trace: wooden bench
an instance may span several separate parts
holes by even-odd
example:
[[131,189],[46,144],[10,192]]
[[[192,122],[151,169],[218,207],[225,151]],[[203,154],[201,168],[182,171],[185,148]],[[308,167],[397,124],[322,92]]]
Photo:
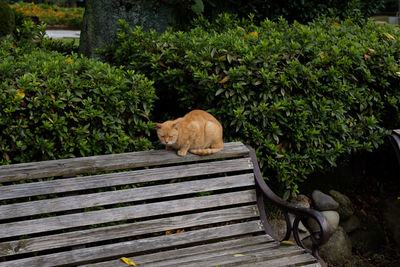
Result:
[[[253,150],[238,142],[226,144],[224,150],[215,154],[201,157],[191,154],[181,158],[172,151],[160,150],[46,161],[0,166],[0,266],[14,267],[29,266],[128,266],[119,259],[126,256],[135,262],[137,266],[283,266],[291,265],[302,266],[320,266],[323,261],[318,261],[317,248],[329,238],[327,221],[319,212],[289,204],[276,196],[267,186],[261,176],[257,161]],[[307,218],[311,217],[318,221],[320,229],[312,233],[313,251],[296,246],[283,245],[274,239],[266,218],[264,201],[268,199],[284,210],[285,215],[292,212],[296,217],[293,226],[288,223],[288,233],[293,232],[298,240],[298,227],[300,220],[307,226]]]

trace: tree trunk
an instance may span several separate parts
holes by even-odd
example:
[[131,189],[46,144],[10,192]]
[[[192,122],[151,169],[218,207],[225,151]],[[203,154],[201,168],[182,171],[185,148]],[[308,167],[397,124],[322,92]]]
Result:
[[129,25],[133,26],[137,25],[149,30],[154,29],[159,32],[163,32],[170,26],[174,25],[174,20],[172,12],[172,7],[163,1],[155,0],[86,0],[84,17],[81,31],[79,52],[89,57],[96,57],[95,50],[102,47],[105,44],[111,44],[116,36],[119,19],[124,19]]

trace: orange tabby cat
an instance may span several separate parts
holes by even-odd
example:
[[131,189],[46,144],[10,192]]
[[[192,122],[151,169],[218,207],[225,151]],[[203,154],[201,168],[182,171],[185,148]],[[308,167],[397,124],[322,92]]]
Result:
[[191,153],[199,155],[206,155],[218,152],[223,149],[224,145],[223,140],[223,129],[220,123],[210,114],[202,110],[193,110],[185,115],[184,117],[173,120],[169,120],[163,123],[156,123],[157,134],[161,142],[166,145],[166,150],[173,149],[178,150],[177,153],[180,156],[185,156],[188,150]]

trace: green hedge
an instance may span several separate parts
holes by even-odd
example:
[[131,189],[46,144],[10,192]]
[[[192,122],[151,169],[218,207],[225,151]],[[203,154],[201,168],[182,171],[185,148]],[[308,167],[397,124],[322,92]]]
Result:
[[45,51],[29,47],[18,47],[8,40],[4,40],[0,46],[0,164],[4,164],[52,159],[150,149],[152,145],[148,138],[154,127],[147,117],[152,110],[155,97],[153,85],[147,78],[130,70],[126,71],[121,68],[112,67],[108,64],[73,55],[69,57],[55,52]]
[[8,34],[12,33],[15,27],[15,17],[14,12],[4,0],[0,0],[0,37],[2,37]]
[[224,14],[213,25],[201,20],[202,25],[188,32],[178,32],[168,31],[162,34],[147,32],[140,28],[130,29],[123,21],[115,43],[105,48],[101,53],[104,59],[116,65],[123,65],[143,73],[155,82],[156,92],[160,99],[155,108],[155,121],[183,114],[190,109],[199,108],[211,111],[223,124],[226,141],[238,139],[250,144],[256,148],[266,178],[276,178],[287,189],[285,196],[297,191],[297,184],[306,178],[311,172],[334,166],[345,156],[360,150],[370,150],[380,145],[389,128],[400,127],[400,85],[400,46],[398,29],[388,25],[380,26],[371,21],[361,26],[349,20],[342,21],[326,18],[304,25],[298,23],[290,24],[282,19],[277,22],[266,20],[258,26],[248,21],[241,21]]

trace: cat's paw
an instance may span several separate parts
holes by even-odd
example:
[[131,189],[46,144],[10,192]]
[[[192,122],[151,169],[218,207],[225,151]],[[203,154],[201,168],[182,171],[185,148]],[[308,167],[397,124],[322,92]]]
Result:
[[177,153],[179,156],[184,156],[188,153],[186,151],[178,150]]

